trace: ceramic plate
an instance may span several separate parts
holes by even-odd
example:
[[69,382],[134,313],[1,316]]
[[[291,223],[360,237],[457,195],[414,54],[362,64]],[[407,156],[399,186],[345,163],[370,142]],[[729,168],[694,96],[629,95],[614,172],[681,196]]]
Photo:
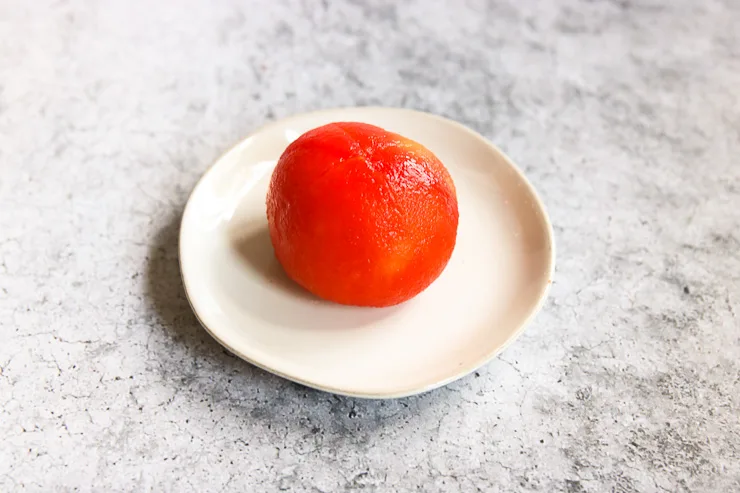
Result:
[[[214,338],[236,355],[264,369],[304,385],[340,394],[373,398],[399,397],[426,391],[460,378],[490,360],[518,335],[541,306],[549,286],[555,262],[551,227],[543,206],[531,185],[503,153],[477,133],[455,122],[426,113],[392,108],[349,108],[302,114],[273,123],[254,133],[220,158],[206,173],[194,189],[183,214],[180,235],[180,264],[187,295],[199,320]],[[428,289],[410,301],[392,308],[363,308],[343,306],[319,300],[289,280],[274,257],[267,229],[265,198],[273,167],[286,146],[307,130],[335,121],[357,121],[376,125],[416,140],[430,149],[448,167],[457,188],[459,207],[459,228],[456,248],[445,271]]]

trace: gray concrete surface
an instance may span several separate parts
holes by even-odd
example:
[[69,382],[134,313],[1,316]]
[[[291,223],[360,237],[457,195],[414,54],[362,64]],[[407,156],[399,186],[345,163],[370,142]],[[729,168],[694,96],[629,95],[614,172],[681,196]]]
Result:
[[[717,492],[740,491],[740,4],[734,0],[594,0],[467,2],[317,1],[0,1],[0,491],[497,492]],[[176,258],[177,219],[197,178],[220,153],[263,122],[317,108],[367,104],[410,107],[451,117],[485,134],[515,158],[539,190],[554,222],[559,253],[555,282],[547,305],[524,335],[499,358],[465,379],[424,396],[384,402],[335,397],[278,379],[226,354],[197,324],[182,294]]]

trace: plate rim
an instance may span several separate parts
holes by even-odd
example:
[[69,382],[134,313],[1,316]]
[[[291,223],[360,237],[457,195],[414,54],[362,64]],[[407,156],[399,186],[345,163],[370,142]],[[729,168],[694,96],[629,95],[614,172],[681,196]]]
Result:
[[[239,140],[216,158],[200,176],[189,194],[179,222],[178,241],[178,263],[183,289],[190,308],[201,326],[224,348],[235,356],[271,374],[313,389],[354,398],[371,399],[391,399],[407,397],[428,392],[446,385],[466,376],[490,362],[510,346],[541,311],[548,296],[554,277],[556,250],[554,230],[546,208],[537,191],[527,177],[508,155],[484,136],[459,122],[433,113],[406,108],[378,106],[348,106],[322,109],[294,114],[262,125]],[[218,163],[249,139],[278,125],[283,125],[291,121],[308,117],[355,110],[404,112],[436,120],[444,124],[453,126],[479,141],[501,157],[523,182],[532,196],[543,218],[551,253],[547,258],[547,281],[538,293],[537,303],[504,343],[471,362],[462,366],[448,377],[424,385],[388,392],[349,390],[315,382],[271,368],[237,351],[226,343],[202,320],[193,303],[183,267],[183,226],[192,203],[192,198]]]

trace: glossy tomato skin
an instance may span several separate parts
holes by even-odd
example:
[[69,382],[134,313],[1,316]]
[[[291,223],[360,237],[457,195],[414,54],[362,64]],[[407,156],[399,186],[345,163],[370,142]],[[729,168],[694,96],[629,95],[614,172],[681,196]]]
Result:
[[279,160],[272,176],[267,198],[267,213],[270,235],[277,259],[291,278],[316,296],[342,304],[379,307],[395,305],[413,297],[429,286],[442,273],[455,247],[458,223],[458,208],[454,184],[447,170],[433,154],[419,143],[369,124],[342,122],[329,124],[309,131],[290,144]]

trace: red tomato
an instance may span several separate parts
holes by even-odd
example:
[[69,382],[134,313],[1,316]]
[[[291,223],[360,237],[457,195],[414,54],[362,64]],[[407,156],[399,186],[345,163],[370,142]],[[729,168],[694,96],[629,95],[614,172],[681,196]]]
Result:
[[277,259],[291,278],[316,296],[342,304],[380,307],[402,303],[426,289],[441,273],[447,264],[455,246],[458,222],[458,208],[455,187],[447,170],[434,154],[417,142],[368,124],[342,122],[329,124],[307,132],[291,143],[281,156],[272,176],[267,199],[267,213],[270,235]]

